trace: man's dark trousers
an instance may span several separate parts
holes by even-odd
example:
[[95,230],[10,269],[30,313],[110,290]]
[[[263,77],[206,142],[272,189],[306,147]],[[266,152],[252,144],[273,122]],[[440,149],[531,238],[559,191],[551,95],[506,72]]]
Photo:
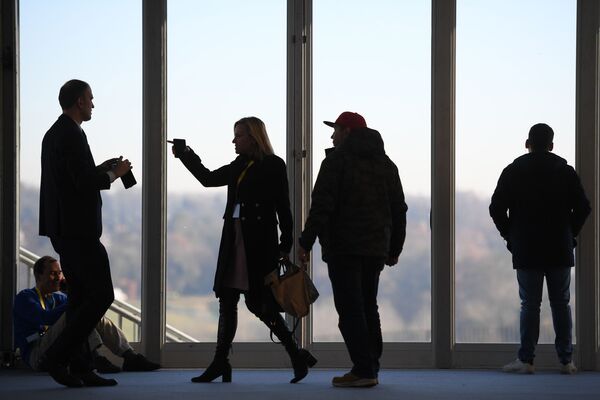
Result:
[[76,239],[51,237],[52,246],[60,256],[62,270],[68,284],[69,295],[66,313],[66,326],[63,332],[46,353],[45,359],[51,364],[57,363],[62,364],[73,363],[72,368],[83,370],[91,370],[91,355],[81,354],[82,349],[86,348],[87,338],[110,306],[114,298],[114,294],[107,252],[99,239],[89,238]]
[[379,277],[384,265],[384,260],[379,257],[351,256],[332,256],[327,259],[329,277],[332,285],[335,306],[339,316],[339,328],[343,337],[353,364],[352,373],[360,378],[376,378],[379,370],[379,362],[382,352],[382,335],[377,300]]
[[569,287],[570,287],[571,268],[561,268],[548,270],[524,269],[517,269],[517,277],[519,285],[519,295],[521,299],[520,328],[521,344],[518,354],[519,359],[524,362],[533,363],[535,348],[539,337],[540,315],[540,308],[542,297],[544,277],[546,278],[549,301],[551,306],[554,329],[556,337],[555,346],[560,362],[566,364],[572,361],[572,323],[571,310],[569,305],[570,295]]

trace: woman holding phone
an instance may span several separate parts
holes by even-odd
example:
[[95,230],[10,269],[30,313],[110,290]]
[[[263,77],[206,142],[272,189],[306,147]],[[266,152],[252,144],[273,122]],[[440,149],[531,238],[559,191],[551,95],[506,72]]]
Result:
[[[210,382],[219,377],[225,382],[231,382],[231,367],[228,357],[237,327],[237,305],[242,292],[247,308],[269,327],[285,348],[290,357],[294,371],[294,377],[290,382],[295,383],[304,378],[317,360],[306,350],[300,349],[280,313],[281,309],[276,302],[269,287],[264,285],[264,277],[277,268],[279,257],[287,257],[291,249],[293,223],[290,207],[286,167],[284,161],[274,154],[263,122],[255,117],[245,117],[235,123],[233,143],[238,156],[230,163],[212,171],[206,168],[190,147],[175,143],[172,149],[173,153],[204,187],[228,186],[223,228],[213,290],[219,300],[219,316],[216,349],[214,359],[207,369],[199,376],[192,378],[192,382]],[[281,234],[278,239],[278,224]]]

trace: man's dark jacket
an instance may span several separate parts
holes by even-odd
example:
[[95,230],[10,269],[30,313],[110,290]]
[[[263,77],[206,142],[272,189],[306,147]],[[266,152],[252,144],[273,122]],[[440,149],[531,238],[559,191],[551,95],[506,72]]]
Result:
[[544,269],[566,268],[574,265],[573,249],[576,243],[575,238],[579,233],[591,209],[578,176],[573,168],[562,158],[550,152],[536,151],[524,155],[516,159],[504,169],[500,177],[489,208],[491,216],[502,237],[507,241],[507,246],[512,253],[513,267],[517,269]]
[[45,135],[42,143],[39,230],[40,235],[56,238],[99,238],[102,233],[102,225],[101,210],[102,202],[99,190],[110,188],[110,179],[106,171],[96,167],[85,135],[77,123],[66,115],[62,114]]
[[366,128],[351,131],[344,142],[327,155],[321,166],[313,191],[310,212],[300,239],[301,247],[310,251],[318,235],[322,249],[323,260],[327,262],[330,256],[345,255],[371,256],[385,258],[398,256],[402,250],[406,234],[406,215],[407,207],[397,167],[385,153],[383,141],[378,131]]

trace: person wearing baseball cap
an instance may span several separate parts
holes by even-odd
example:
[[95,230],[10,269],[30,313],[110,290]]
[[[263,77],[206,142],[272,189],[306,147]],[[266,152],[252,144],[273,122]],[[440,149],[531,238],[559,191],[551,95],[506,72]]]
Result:
[[339,326],[353,365],[351,371],[345,375],[333,378],[332,384],[337,387],[371,387],[378,384],[379,360],[382,354],[382,335],[377,303],[377,293],[380,273],[385,265],[396,265],[404,243],[406,232],[406,214],[407,208],[397,167],[385,153],[383,141],[378,131],[368,128],[364,118],[358,113],[345,111],[334,122],[324,121],[325,125],[335,128],[332,136],[334,148],[330,150],[321,165],[313,190],[311,208],[299,241],[298,258],[302,264],[309,261],[309,254],[318,236],[322,249],[322,258],[327,264],[336,309],[339,316]]
[[334,147],[337,147],[347,136],[352,130],[363,128],[366,128],[367,126],[365,119],[359,114],[355,112],[346,111],[341,113],[338,117],[335,122],[327,121],[322,121],[327,125],[334,128],[334,132],[331,137],[332,138]]

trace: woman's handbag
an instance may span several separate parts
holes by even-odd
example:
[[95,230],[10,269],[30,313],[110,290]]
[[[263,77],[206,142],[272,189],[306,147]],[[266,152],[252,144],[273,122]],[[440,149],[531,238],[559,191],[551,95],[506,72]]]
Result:
[[265,285],[270,286],[273,294],[277,302],[285,312],[297,318],[301,318],[309,314],[311,304],[318,298],[319,294],[305,269],[294,264],[288,259],[281,258],[279,261],[279,268],[273,271],[265,277]]

